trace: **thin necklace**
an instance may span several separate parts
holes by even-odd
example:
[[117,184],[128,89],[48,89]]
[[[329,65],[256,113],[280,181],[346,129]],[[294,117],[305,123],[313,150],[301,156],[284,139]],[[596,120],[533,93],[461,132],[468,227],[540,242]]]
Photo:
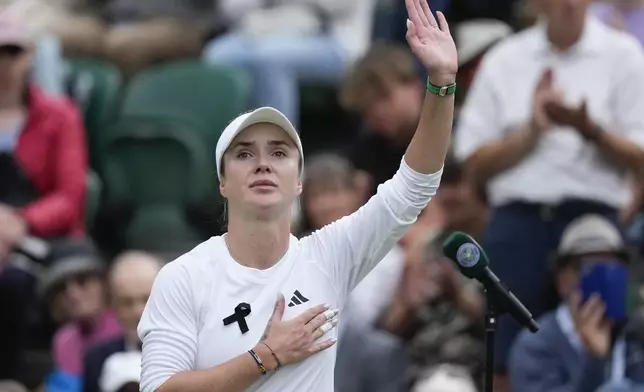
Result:
[[[227,233],[225,234],[224,235],[224,241],[230,256],[234,261],[243,266],[250,267],[236,259],[233,253],[227,240],[227,237],[228,233]],[[290,248],[290,242],[289,245],[286,250],[277,260],[270,268],[278,263],[283,259],[288,252]]]

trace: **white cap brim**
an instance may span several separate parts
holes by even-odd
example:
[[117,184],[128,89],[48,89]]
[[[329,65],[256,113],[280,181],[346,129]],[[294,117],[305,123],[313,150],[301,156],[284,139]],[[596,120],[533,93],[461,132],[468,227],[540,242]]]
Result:
[[125,385],[129,383],[139,383],[141,371],[141,353],[137,351],[126,351],[116,353],[110,356],[105,362],[99,380],[99,384],[103,392],[116,392]]
[[476,386],[470,377],[459,367],[454,367],[450,365],[440,365],[439,369],[436,369],[435,373],[428,377],[420,380],[414,385],[413,392],[476,392]]
[[503,22],[494,20],[483,19],[481,20],[474,20],[462,23],[456,28],[456,32],[459,66],[463,66],[481,54],[488,50],[492,45],[505,38],[513,34],[513,30],[509,25]]
[[269,107],[262,107],[250,112],[245,113],[239,116],[230,123],[221,134],[217,143],[216,150],[216,162],[218,178],[221,180],[221,165],[224,154],[236,136],[249,126],[260,123],[268,123],[273,124],[283,129],[295,144],[300,154],[300,158],[303,162],[303,150],[301,141],[299,135],[292,124],[285,115],[275,108]]

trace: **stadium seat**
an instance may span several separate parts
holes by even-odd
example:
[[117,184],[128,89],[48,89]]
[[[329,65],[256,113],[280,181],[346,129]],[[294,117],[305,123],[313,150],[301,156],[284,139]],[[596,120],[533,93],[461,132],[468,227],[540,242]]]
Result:
[[231,120],[246,109],[250,91],[249,79],[243,71],[233,68],[209,65],[197,60],[186,60],[162,65],[143,72],[134,78],[125,96],[120,117],[141,117],[149,114],[162,115],[169,119],[190,118],[198,129],[208,144],[213,150],[220,133]]
[[219,229],[217,222],[222,206],[215,173],[214,151],[218,137],[228,123],[237,115],[245,110],[250,88],[246,74],[236,69],[206,65],[199,61],[179,61],[150,69],[135,76],[126,90],[117,122],[107,130],[103,174],[108,195],[107,210],[116,212],[106,214],[119,221],[116,231],[122,233],[124,246],[140,248],[156,252],[172,252],[193,245]]
[[[210,233],[205,233],[191,220],[190,211],[197,209],[205,203],[217,208],[216,174],[210,163],[209,153],[190,118],[170,120],[163,116],[150,113],[146,116],[137,118],[131,117],[122,119],[110,129],[105,155],[104,178],[107,191],[106,204],[116,212],[112,218],[121,220],[112,224],[123,237],[119,240],[128,248],[134,248],[157,252],[185,251],[208,237]],[[201,214],[198,219],[213,219],[206,214]]]
[[106,128],[114,119],[118,110],[122,85],[122,77],[120,72],[115,66],[99,60],[89,59],[70,59],[67,63],[67,86],[68,94],[76,103],[84,116],[88,137],[88,143],[92,160],[92,167],[98,168],[100,164],[97,160],[100,155],[101,138]]

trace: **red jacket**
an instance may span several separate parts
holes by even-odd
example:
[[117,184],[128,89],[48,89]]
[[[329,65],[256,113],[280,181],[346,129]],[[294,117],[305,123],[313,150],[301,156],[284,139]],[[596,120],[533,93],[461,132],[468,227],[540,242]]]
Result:
[[41,237],[80,236],[84,235],[84,211],[85,185],[88,168],[84,126],[79,112],[69,100],[50,97],[32,85],[28,92],[28,112],[26,125],[20,136],[15,153],[18,161],[41,195],[40,199],[28,205],[21,210],[21,214],[27,223],[31,234]]

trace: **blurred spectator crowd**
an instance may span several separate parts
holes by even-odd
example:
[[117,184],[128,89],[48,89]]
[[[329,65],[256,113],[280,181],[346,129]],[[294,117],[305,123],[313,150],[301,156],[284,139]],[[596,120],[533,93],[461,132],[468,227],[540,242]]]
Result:
[[[222,234],[224,206],[214,170],[214,147],[224,126],[239,113],[257,106],[276,106],[297,125],[307,151],[303,195],[293,214],[294,235],[303,236],[355,211],[396,171],[417,123],[423,100],[425,74],[406,46],[404,0],[0,0],[0,349],[0,391],[79,392],[139,391],[140,343],[135,331],[157,272],[166,263],[211,236]],[[452,146],[437,196],[397,245],[353,293],[342,315],[336,370],[336,392],[483,392],[486,296],[477,282],[464,278],[442,254],[441,243],[455,230],[467,232],[484,246],[495,272],[539,320],[541,330],[531,335],[506,315],[497,324],[494,371],[496,390],[516,392],[644,391],[644,179],[644,0],[428,0],[433,10],[446,12],[459,53],[457,103]],[[590,288],[589,272],[602,278],[601,290]]]

